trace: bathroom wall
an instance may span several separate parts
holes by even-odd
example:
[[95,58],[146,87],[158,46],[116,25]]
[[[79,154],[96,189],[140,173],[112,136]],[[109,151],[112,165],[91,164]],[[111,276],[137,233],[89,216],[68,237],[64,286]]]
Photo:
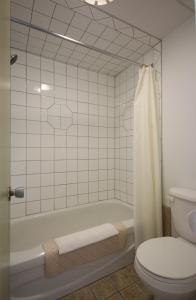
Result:
[[[115,79],[115,198],[120,200],[129,204],[133,204],[133,158],[132,154],[133,150],[133,139],[134,135],[133,120],[133,107],[135,91],[137,84],[138,80],[139,68],[137,65],[133,65],[127,69],[119,74]],[[146,64],[153,64],[157,71],[156,76],[156,83],[158,100],[160,105],[160,130],[161,128],[161,42],[155,48],[143,56],[140,62]]]
[[12,199],[11,206],[12,218],[74,206],[114,198],[114,81],[112,77],[67,65],[12,49],[13,53],[18,53],[18,61],[11,69],[12,74],[11,89],[11,182],[12,188],[25,187],[25,199]]
[[[12,218],[60,209],[108,199],[117,199],[129,204],[133,204],[133,160],[132,156],[133,140],[133,104],[139,69],[137,65],[133,65],[114,78],[113,77],[64,64],[13,49],[12,52],[18,53],[18,61],[11,69],[12,73],[11,118],[11,144],[12,148],[11,165],[11,183],[13,188],[21,186],[25,187],[25,199],[12,199],[11,208]],[[160,93],[161,51],[160,44],[141,58],[140,62],[148,64],[154,63],[157,73],[158,88]]]
[[164,182],[164,201],[168,204],[167,196],[170,187],[175,186],[181,186],[196,189],[196,102],[196,35],[194,18],[192,18],[171,33],[163,39],[163,78],[163,89],[162,93],[163,113],[163,160]]

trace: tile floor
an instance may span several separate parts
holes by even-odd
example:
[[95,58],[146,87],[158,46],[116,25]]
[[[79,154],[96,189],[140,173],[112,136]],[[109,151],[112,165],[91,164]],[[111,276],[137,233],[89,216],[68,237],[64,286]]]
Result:
[[63,297],[57,300],[117,300],[152,300],[153,296],[149,292],[143,285],[136,273],[132,264],[118,271],[95,282],[90,285],[79,290],[67,296]]

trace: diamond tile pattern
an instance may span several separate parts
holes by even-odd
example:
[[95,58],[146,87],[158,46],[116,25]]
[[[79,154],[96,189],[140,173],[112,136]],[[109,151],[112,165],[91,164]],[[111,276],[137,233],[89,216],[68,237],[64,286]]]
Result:
[[[49,31],[55,32],[75,39],[103,50],[105,50],[131,60],[136,61],[157,44],[160,40],[148,34],[103,12],[98,9],[88,5],[84,1],[76,0],[11,0],[11,16],[41,27]],[[11,47],[21,50],[26,50],[29,52],[59,61],[65,63],[104,73],[115,76],[131,64],[125,61],[101,54],[97,52],[54,37],[48,34],[31,29],[26,28],[22,25],[11,23]]]
[[63,104],[54,104],[48,109],[47,114],[47,120],[53,128],[65,130],[66,129],[71,125],[73,121],[72,117],[72,113],[68,106]]

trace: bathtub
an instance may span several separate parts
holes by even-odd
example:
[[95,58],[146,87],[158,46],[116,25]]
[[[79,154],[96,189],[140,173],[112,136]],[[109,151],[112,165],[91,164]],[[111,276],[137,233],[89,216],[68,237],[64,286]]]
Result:
[[[27,300],[53,300],[68,294],[124,266],[133,261],[134,257],[134,238],[133,211],[132,207],[116,200],[109,200],[91,204],[83,205],[79,207],[67,209],[39,215],[30,216],[18,219],[12,221],[11,226],[11,260],[10,277],[11,299],[14,300],[20,299]],[[44,252],[41,244],[50,239],[68,234],[102,224],[107,222],[114,223],[121,222],[128,228],[128,241],[126,249],[104,257],[90,263],[78,266],[52,278],[46,278],[44,275]]]

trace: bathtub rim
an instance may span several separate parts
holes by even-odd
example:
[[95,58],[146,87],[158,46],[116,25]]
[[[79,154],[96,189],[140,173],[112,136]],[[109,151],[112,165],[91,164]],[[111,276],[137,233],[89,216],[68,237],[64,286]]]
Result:
[[129,204],[125,202],[115,199],[110,199],[106,200],[102,200],[94,202],[84,204],[80,204],[76,206],[68,207],[57,209],[50,211],[33,214],[22,217],[11,219],[11,226],[14,224],[19,223],[23,221],[27,221],[30,219],[36,219],[40,217],[46,216],[55,215],[62,212],[68,212],[74,210],[76,210],[87,207],[96,206],[102,204],[108,204],[110,203],[122,205],[132,209],[133,211],[133,204]]

